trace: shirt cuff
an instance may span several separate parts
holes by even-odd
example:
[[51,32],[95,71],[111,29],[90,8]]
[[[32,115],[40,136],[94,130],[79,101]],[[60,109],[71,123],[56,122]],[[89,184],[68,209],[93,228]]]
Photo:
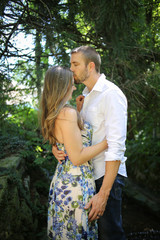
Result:
[[122,153],[117,153],[117,154],[110,152],[105,152],[105,161],[121,161],[121,163],[124,163],[127,159],[128,158],[124,156],[124,152]]

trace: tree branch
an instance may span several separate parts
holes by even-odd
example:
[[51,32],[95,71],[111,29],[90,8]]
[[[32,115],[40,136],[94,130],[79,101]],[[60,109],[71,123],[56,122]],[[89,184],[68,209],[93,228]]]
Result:
[[7,39],[5,43],[5,47],[1,54],[0,55],[0,60],[4,54],[7,50],[8,46],[8,44],[13,34],[16,30],[19,24],[19,23],[23,16],[25,12],[25,10],[24,10],[18,20],[14,25],[14,26]]

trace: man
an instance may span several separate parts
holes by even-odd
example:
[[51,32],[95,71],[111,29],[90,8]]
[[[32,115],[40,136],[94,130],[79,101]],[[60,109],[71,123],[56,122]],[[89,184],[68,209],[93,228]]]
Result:
[[[101,60],[99,54],[92,48],[88,46],[82,46],[71,51],[71,71],[73,72],[75,83],[83,83],[86,87],[83,92],[83,96],[79,96],[76,100],[77,104],[77,108],[81,112],[82,118],[90,123],[93,127],[93,134],[92,143],[95,144],[106,138],[108,143],[108,149],[93,159],[94,174],[97,194],[93,197],[85,207],[85,209],[91,208],[89,215],[89,222],[98,219],[98,225],[99,231],[98,236],[99,240],[125,240],[125,235],[122,227],[121,210],[121,193],[123,184],[123,178],[127,176],[125,164],[126,156],[124,158],[127,122],[127,102],[126,98],[120,89],[114,84],[106,79],[104,74],[100,74],[100,70]],[[55,153],[54,148],[52,153]]]

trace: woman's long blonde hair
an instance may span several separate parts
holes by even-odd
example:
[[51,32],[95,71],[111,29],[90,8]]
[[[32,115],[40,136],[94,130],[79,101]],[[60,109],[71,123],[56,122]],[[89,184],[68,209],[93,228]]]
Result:
[[[42,94],[41,103],[41,122],[42,134],[46,142],[48,139],[50,144],[55,144],[57,140],[54,133],[55,121],[62,108],[65,106],[69,96],[71,94],[72,88],[73,73],[68,68],[57,66],[56,66],[47,70],[44,81],[44,85]],[[81,127],[80,120],[79,118],[78,122],[80,129]]]

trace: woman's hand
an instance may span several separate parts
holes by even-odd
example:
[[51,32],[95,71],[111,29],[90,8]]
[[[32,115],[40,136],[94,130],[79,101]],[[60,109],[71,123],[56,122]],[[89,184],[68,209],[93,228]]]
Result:
[[77,111],[80,112],[83,106],[84,100],[85,97],[83,95],[79,95],[76,99]]
[[52,148],[52,152],[53,154],[60,164],[61,164],[64,159],[65,161],[65,157],[68,156],[63,152],[65,151],[59,150],[58,149],[56,145],[53,145]]

